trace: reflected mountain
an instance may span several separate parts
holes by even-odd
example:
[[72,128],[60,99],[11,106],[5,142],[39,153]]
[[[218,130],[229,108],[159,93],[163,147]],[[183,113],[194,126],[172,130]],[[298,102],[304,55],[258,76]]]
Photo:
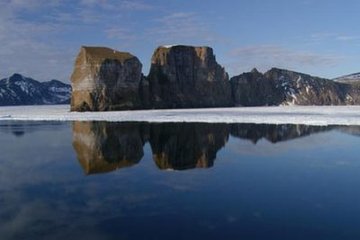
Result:
[[150,143],[152,150],[154,160],[159,169],[167,169],[182,170],[196,168],[205,168],[212,167],[216,158],[216,154],[226,143],[228,141],[230,126],[226,124],[189,123],[164,123],[162,124],[152,124],[150,132]]
[[112,171],[119,168],[128,167],[137,164],[142,158],[144,154],[143,150],[143,146],[145,142],[142,137],[140,124],[134,123],[122,123],[100,122],[73,122],[73,146],[76,152],[78,159],[86,174],[100,173]]
[[8,134],[12,134],[17,137],[21,137],[26,134],[29,133],[46,130],[48,131],[52,131],[63,130],[68,124],[63,122],[41,121],[0,121],[0,132],[3,133]]
[[294,139],[301,137],[308,136],[315,133],[318,133],[332,130],[337,127],[333,126],[317,126],[305,125],[283,124],[278,125],[272,124],[231,124],[231,135],[236,138],[247,139],[251,141],[255,144],[261,139],[265,139],[272,143],[278,143],[276,142],[286,141]]
[[356,136],[360,136],[360,126],[339,126],[337,129],[342,132],[350,135]]
[[173,123],[127,123],[105,122],[73,122],[73,145],[79,161],[86,174],[101,173],[112,171],[119,168],[128,167],[138,164],[144,155],[143,147],[148,141],[152,151],[153,159],[157,167],[162,170],[168,169],[179,170],[183,170],[197,168],[209,168],[213,166],[217,156],[217,152],[226,145],[230,135],[235,138],[237,138],[249,140],[255,144],[261,139],[265,139],[274,144],[281,142],[308,136],[312,134],[335,130],[354,135],[359,135],[360,131],[360,127],[356,126],[317,126],[282,124],[281,125],[251,124]]

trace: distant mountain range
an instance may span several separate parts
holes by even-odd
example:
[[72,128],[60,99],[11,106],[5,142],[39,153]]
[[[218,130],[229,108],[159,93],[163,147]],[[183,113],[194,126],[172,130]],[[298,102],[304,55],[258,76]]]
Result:
[[[233,100],[236,106],[293,105],[328,105],[359,104],[360,100],[360,73],[356,73],[343,76],[330,80],[313,77],[309,75],[294,72],[286,70],[273,68],[273,69],[263,74],[258,72],[256,69],[251,72],[241,74],[230,79]],[[22,105],[69,104],[71,97],[71,85],[57,80],[53,80],[45,82],[40,82],[31,78],[15,73],[8,78],[0,79],[0,106],[15,105]]]
[[333,79],[334,81],[346,83],[352,84],[353,83],[360,83],[360,72],[358,73],[356,73],[343,76]]
[[71,86],[62,82],[57,80],[53,80],[45,82],[40,82],[31,78],[25,77],[21,75],[16,73],[11,76],[11,77],[0,80],[0,106],[13,105],[32,105],[55,104],[69,104],[71,96]]

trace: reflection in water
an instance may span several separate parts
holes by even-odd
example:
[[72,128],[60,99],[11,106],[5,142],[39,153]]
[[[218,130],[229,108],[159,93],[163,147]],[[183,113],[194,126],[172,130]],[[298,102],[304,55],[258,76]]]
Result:
[[30,133],[38,131],[51,130],[51,131],[62,130],[64,129],[64,124],[60,122],[37,121],[0,121],[0,132],[3,133],[10,133],[17,137],[21,137],[27,133]]
[[232,136],[244,139],[250,139],[255,145],[260,139],[264,138],[273,143],[295,139],[301,137],[310,135],[314,133],[322,132],[330,130],[334,128],[333,126],[315,126],[303,125],[283,124],[279,125],[269,124],[233,124],[231,128],[231,134]]
[[156,164],[160,169],[167,169],[182,170],[196,168],[205,168],[212,167],[217,153],[227,142],[229,134],[229,126],[225,124],[208,124],[192,123],[194,124],[182,123],[178,124],[172,123],[165,123],[163,124],[155,124],[151,126],[150,139],[150,143],[153,153],[153,157]]
[[[77,122],[53,127],[41,126],[25,128],[23,137],[14,136],[10,126],[0,125],[0,239],[15,240],[24,239],[199,239],[360,239],[360,163],[359,159],[360,149],[359,127],[311,127],[290,125],[218,124],[168,124]],[[163,168],[186,169],[193,167],[208,167],[216,164],[216,169],[200,171],[167,172],[158,170],[157,165]],[[124,166],[137,166],[132,168],[124,168],[114,173],[87,177],[82,174],[77,157],[88,173],[109,171]],[[310,137],[302,137],[308,134],[330,130]]]
[[250,124],[221,124],[199,123],[158,123],[154,124],[144,123],[124,123],[102,122],[73,122],[73,145],[78,157],[79,162],[87,174],[108,172],[116,169],[135,165],[141,160],[144,154],[143,147],[149,141],[152,150],[154,162],[159,169],[167,169],[182,170],[196,168],[208,168],[213,166],[217,152],[227,143],[230,133],[234,138],[249,139],[255,144],[261,139],[265,139],[273,143],[294,139],[310,135],[316,133],[337,129],[343,132],[358,133],[360,127],[313,126],[284,124],[282,125]]
[[73,146],[77,154],[78,159],[84,170],[88,174],[106,172],[125,167],[131,166],[138,163],[144,155],[143,150],[144,141],[141,132],[141,125],[134,123],[124,123],[120,124],[116,123],[100,122],[73,122]]

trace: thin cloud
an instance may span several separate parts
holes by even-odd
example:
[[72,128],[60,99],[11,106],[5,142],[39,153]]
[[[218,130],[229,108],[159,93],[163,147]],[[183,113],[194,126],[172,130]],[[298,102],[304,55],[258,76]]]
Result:
[[117,27],[111,27],[107,29],[106,28],[105,32],[108,38],[113,39],[121,40],[126,41],[134,41],[138,39],[138,37],[130,30],[125,28]]
[[356,35],[349,35],[336,33],[322,32],[318,32],[320,33],[315,33],[310,36],[310,40],[313,42],[317,42],[320,43],[326,41],[340,41],[349,42],[360,39],[360,36]]
[[[49,80],[55,78],[68,82],[75,56],[81,44],[98,44],[98,40],[93,40],[93,38],[84,38],[79,44],[72,36],[88,35],[91,30],[97,32],[100,38],[107,39],[121,39],[129,42],[135,40],[135,35],[131,33],[130,29],[108,26],[109,23],[120,22],[124,15],[136,11],[147,11],[152,10],[153,6],[142,1],[129,1],[83,0],[78,2],[54,0],[53,1],[43,0],[7,0],[0,2],[0,56],[0,66],[2,70],[0,78],[6,77],[16,72],[32,77],[41,81]],[[26,15],[33,15],[37,17],[30,18]],[[45,15],[37,13],[48,12]],[[127,20],[123,22],[130,22]]]
[[294,69],[294,68],[298,69],[324,67],[329,67],[337,64],[344,58],[340,56],[321,54],[310,52],[293,50],[274,45],[262,45],[258,46],[251,46],[234,49],[227,54],[233,61],[227,65],[233,73],[239,74],[239,71],[246,71],[254,67],[256,67],[263,71],[267,70],[272,67],[278,67]]
[[123,10],[136,11],[146,11],[151,10],[155,7],[152,5],[140,1],[131,0],[133,1],[126,0],[120,1],[98,0],[81,0],[80,4],[87,7],[99,7],[106,10],[119,11]]
[[148,31],[147,34],[153,37],[158,39],[157,42],[168,43],[191,42],[202,42],[206,43],[211,42],[217,39],[216,33],[211,32],[209,26],[205,22],[200,19],[196,13],[192,12],[176,12],[163,16],[153,21],[155,26]]
[[339,56],[328,55],[324,55],[303,51],[296,51],[277,46],[271,45],[262,45],[260,46],[251,46],[242,48],[238,48],[231,51],[230,55],[234,57],[243,57],[247,59],[251,59],[276,62],[284,64],[287,63],[292,63],[304,65],[329,65],[336,64],[339,60]]

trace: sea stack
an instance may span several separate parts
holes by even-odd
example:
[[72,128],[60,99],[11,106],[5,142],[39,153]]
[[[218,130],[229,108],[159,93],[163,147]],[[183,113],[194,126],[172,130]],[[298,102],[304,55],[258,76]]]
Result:
[[177,45],[175,46],[162,46],[157,48],[152,56],[150,72],[148,78],[150,89],[150,101],[153,108],[190,108],[213,107],[225,107],[232,106],[231,89],[228,75],[223,67],[217,63],[211,47],[198,47]]
[[122,110],[137,109],[141,108],[141,100],[139,94],[139,85],[143,78],[142,71],[142,65],[138,58],[127,52],[120,52],[109,48],[101,47],[88,47],[82,46],[76,60],[74,70],[71,77],[72,92],[71,107],[71,111],[95,111]]

